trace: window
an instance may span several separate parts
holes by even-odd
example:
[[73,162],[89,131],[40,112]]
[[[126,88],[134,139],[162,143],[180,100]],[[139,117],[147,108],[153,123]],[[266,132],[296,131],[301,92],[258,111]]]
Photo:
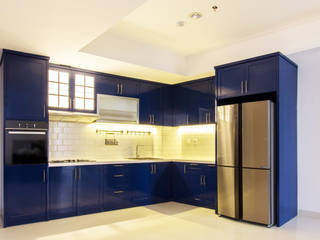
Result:
[[70,107],[69,98],[69,73],[60,71],[53,70],[49,70],[49,87],[48,85],[49,104],[48,102],[49,107],[66,109]]
[[74,108],[80,110],[86,110],[91,111],[89,110],[94,110],[94,77],[80,74],[76,74],[75,77],[75,93]]

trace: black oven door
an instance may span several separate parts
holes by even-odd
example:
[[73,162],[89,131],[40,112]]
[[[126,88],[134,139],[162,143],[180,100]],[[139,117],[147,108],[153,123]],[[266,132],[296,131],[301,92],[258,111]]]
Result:
[[11,130],[7,129],[5,137],[5,161],[6,165],[29,164],[46,164],[48,155],[47,150],[47,130],[35,130],[37,129],[29,130]]

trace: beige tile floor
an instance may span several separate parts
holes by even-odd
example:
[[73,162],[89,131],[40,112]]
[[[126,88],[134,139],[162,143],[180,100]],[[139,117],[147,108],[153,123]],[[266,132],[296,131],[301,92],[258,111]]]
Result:
[[166,203],[102,213],[38,223],[24,225],[0,229],[0,240],[83,240],[114,240],[118,239],[161,240],[171,239],[180,240],[198,239],[241,240],[278,240],[287,239],[289,240],[320,239],[320,217],[316,216],[300,216],[291,221],[283,227],[269,229],[265,227],[239,222],[216,216],[212,210],[190,206],[173,202]]

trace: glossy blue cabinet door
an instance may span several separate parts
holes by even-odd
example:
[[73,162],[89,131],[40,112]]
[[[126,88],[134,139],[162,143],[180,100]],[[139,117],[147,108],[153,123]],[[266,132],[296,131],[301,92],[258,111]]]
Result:
[[48,65],[48,61],[40,59],[24,56],[7,53],[4,53],[4,93],[5,97],[4,101],[5,109],[5,118],[8,120],[34,120],[43,121],[48,119],[47,108],[47,85]]
[[139,107],[139,113],[140,123],[145,124],[163,125],[163,112],[162,97],[163,85],[161,84],[155,83],[143,82],[140,84],[139,99],[140,100]]
[[169,201],[171,198],[170,179],[171,181],[171,167],[170,163],[164,163],[154,163],[150,165],[151,179],[151,189],[152,203],[157,203]]
[[272,92],[276,91],[277,73],[277,59],[276,57],[273,57],[269,58],[253,62],[248,64],[248,82],[246,87],[247,89],[247,93],[245,94],[256,94],[261,93]]
[[216,209],[217,199],[217,169],[215,165],[207,165],[205,166],[204,167],[204,177],[205,175],[204,182],[205,188],[204,201],[205,207],[213,209]]
[[4,226],[9,226],[40,221],[46,220],[47,216],[47,186],[46,188],[47,180],[47,169],[46,165],[20,165],[18,166],[5,166],[4,171]]
[[188,93],[187,89],[182,86],[181,86],[178,85],[173,87],[173,92],[174,112],[174,126],[187,125],[189,120],[188,117],[187,108],[188,106],[187,101]]
[[172,181],[173,193],[173,197],[174,201],[180,202],[187,203],[190,195],[189,187],[187,184],[186,165],[187,164],[181,163],[172,163],[172,175],[173,183]]
[[173,94],[173,89],[171,85],[169,86],[165,86],[163,90],[163,98],[162,96],[163,102],[163,125],[166,126],[173,126],[174,122],[174,113]]
[[120,91],[118,94],[119,96],[132,97],[137,98],[139,94],[139,88],[140,84],[138,81],[130,79],[126,80],[127,79],[121,79],[117,81],[117,86],[116,86],[118,89],[118,83],[119,85]]
[[132,174],[131,178],[132,186],[132,192],[131,199],[132,203],[136,206],[140,206],[150,204],[152,203],[151,194],[152,183],[151,180],[151,173],[152,169],[150,163],[143,164],[139,163],[140,164],[134,164],[132,168]]
[[103,182],[103,209],[106,211],[118,209],[127,208],[133,206],[133,204],[131,201],[131,194],[132,178],[131,176],[133,168],[133,164],[117,164],[113,165],[107,165],[104,167]]
[[80,166],[76,168],[78,169],[77,176],[78,181],[77,198],[78,214],[83,214],[92,213],[96,212],[101,211],[102,207],[102,170],[101,166],[97,165],[90,166]]
[[77,215],[77,182],[76,167],[49,167],[49,199],[48,204],[49,204],[48,208],[49,210],[48,214],[50,219],[60,218],[73,216]]
[[237,97],[243,95],[241,90],[244,86],[241,87],[241,84],[245,84],[243,83],[247,78],[247,65],[245,64],[241,64],[234,66],[220,69],[217,71],[218,91],[217,90],[218,95],[218,99],[224,99],[232,97]]

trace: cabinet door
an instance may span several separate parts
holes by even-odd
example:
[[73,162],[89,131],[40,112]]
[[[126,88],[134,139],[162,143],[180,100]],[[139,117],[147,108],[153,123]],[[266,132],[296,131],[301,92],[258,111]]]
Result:
[[5,102],[5,116],[7,120],[34,120],[43,121],[48,119],[47,108],[47,85],[48,65],[48,61],[29,57],[7,54],[5,60],[4,78]]
[[276,91],[277,73],[277,61],[276,57],[266,59],[257,61],[248,64],[248,80],[246,84],[245,82],[245,88],[246,94],[255,94],[271,92]]
[[140,99],[139,108],[139,115],[140,123],[147,124],[163,125],[163,118],[162,95],[162,91],[163,87],[161,84],[151,83],[145,83],[145,82],[140,84],[139,99]]
[[133,206],[131,202],[131,192],[132,180],[131,176],[132,170],[132,166],[129,166],[129,164],[119,164],[115,165],[109,165],[105,166],[104,170],[103,181],[103,209],[107,211],[110,210],[126,208]]
[[186,172],[187,178],[187,183],[189,190],[188,200],[187,200],[189,204],[200,206],[203,204],[203,176],[202,165],[200,164],[194,164],[190,163],[192,164],[187,164]]
[[133,170],[131,179],[132,185],[132,191],[131,199],[132,203],[136,206],[140,206],[150,204],[151,202],[151,188],[152,170],[151,163],[141,164],[140,162],[139,164],[135,164],[132,168]]
[[117,81],[117,90],[119,87],[119,91],[118,95],[128,97],[134,97],[134,98],[138,97],[139,89],[139,84],[137,81],[133,80],[126,80],[122,79]]
[[84,166],[82,167],[77,167],[78,171],[77,175],[78,181],[77,203],[78,207],[78,214],[84,214],[97,212],[102,209],[101,201],[102,185],[102,170],[101,166]]
[[236,66],[223,68],[218,70],[217,72],[218,82],[218,99],[224,99],[228,98],[241,96],[243,93],[244,86],[242,85],[247,78],[247,65],[245,64],[241,64]]
[[163,90],[163,97],[162,95],[163,103],[163,125],[166,126],[173,126],[174,122],[174,113],[173,94],[173,87],[171,86],[165,86]]
[[76,167],[50,167],[49,170],[49,219],[61,218],[65,217],[74,216],[77,214],[76,199],[77,182]]
[[187,125],[189,121],[188,117],[187,108],[187,103],[188,91],[182,86],[174,86],[173,89],[174,112],[174,126]]
[[189,195],[190,195],[189,189],[187,184],[186,165],[187,164],[181,163],[172,163],[172,175],[173,183],[172,181],[173,189],[173,197],[174,201],[186,203]]
[[22,165],[18,166],[6,166],[4,169],[4,226],[8,226],[28,223],[46,220],[47,216],[46,195],[46,182],[47,169],[46,165]]
[[206,165],[204,168],[204,175],[205,195],[205,207],[213,209],[216,209],[217,201],[217,170],[215,165]]
[[118,93],[118,81],[115,77],[103,76],[96,76],[95,82],[96,90],[95,90],[97,94],[98,94],[117,95]]
[[155,164],[151,164],[151,170],[152,174],[151,183],[152,190],[151,188],[152,202],[154,203],[158,203],[168,201],[171,199],[170,178],[171,173],[170,168],[170,163],[153,163]]
[[212,103],[214,97],[212,93],[212,79],[208,77],[208,79],[196,81],[189,84],[184,85],[187,91],[187,96],[185,104],[187,105],[187,112],[189,119],[189,124],[207,124],[211,122],[210,118],[214,119],[214,107]]

